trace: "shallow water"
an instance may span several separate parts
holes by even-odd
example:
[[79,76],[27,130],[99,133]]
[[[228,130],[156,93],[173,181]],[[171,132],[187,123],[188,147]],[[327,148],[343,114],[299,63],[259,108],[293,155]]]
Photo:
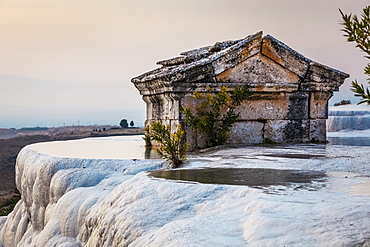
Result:
[[327,139],[329,143],[329,145],[335,145],[352,146],[370,146],[370,137],[328,137]]
[[200,169],[188,169],[160,170],[150,171],[149,175],[156,178],[162,178],[172,180],[176,180],[209,184],[243,185],[253,187],[265,187],[275,185],[289,185],[293,183],[310,183],[313,181],[323,181],[327,174],[323,172],[313,171],[289,170],[252,168],[202,168]]
[[294,153],[272,153],[270,154],[264,154],[264,156],[274,157],[283,158],[303,159],[307,159],[322,158],[326,157],[326,155],[322,154],[312,154]]
[[150,149],[146,148],[143,139],[142,140],[143,135],[134,135],[130,136],[114,136],[110,137],[88,138],[76,140],[62,141],[39,143],[33,144],[33,149],[37,150],[38,152],[51,155],[57,157],[77,158],[96,159],[156,159],[161,158],[155,153],[154,149]]

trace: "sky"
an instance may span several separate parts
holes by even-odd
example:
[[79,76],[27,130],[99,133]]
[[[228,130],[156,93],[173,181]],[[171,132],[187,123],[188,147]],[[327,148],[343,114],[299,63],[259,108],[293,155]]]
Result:
[[101,124],[118,124],[123,117],[142,126],[145,119],[145,104],[138,91],[131,82],[131,78],[158,67],[156,61],[178,56],[180,52],[213,44],[218,41],[239,39],[262,30],[265,34],[270,34],[310,59],[350,74],[351,76],[334,96],[331,100],[331,104],[342,99],[349,99],[354,103],[358,101],[349,90],[350,82],[355,79],[361,82],[367,81],[363,69],[367,62],[364,56],[353,43],[347,43],[341,31],[339,7],[344,13],[360,14],[369,1],[327,0],[231,0],[227,1],[215,0],[189,0],[185,1],[169,0],[54,0],[0,0],[0,117],[0,128],[35,126],[50,126]]

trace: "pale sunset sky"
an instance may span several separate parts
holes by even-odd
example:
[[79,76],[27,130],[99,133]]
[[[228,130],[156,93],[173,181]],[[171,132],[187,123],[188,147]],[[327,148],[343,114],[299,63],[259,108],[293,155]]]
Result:
[[347,43],[341,31],[339,7],[345,13],[360,14],[363,7],[369,4],[368,0],[232,0],[225,1],[215,0],[190,0],[184,1],[168,0],[0,0],[0,128],[35,126],[55,126],[79,124],[118,124],[123,117],[134,121],[138,125],[143,125],[145,118],[145,105],[134,85],[130,82],[131,78],[158,67],[156,61],[178,56],[180,52],[213,44],[217,41],[239,39],[262,30],[265,34],[270,34],[310,59],[351,74],[351,76],[332,99],[331,103],[344,99],[351,99],[354,103],[358,101],[349,90],[349,85],[352,80],[366,81],[363,71],[367,61],[353,43]]

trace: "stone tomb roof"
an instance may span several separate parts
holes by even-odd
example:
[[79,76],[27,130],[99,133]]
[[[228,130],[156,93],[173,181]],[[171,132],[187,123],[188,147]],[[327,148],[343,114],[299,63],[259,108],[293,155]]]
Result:
[[349,75],[337,70],[316,62],[305,57],[270,35],[263,36],[262,31],[242,39],[231,41],[218,42],[213,45],[180,53],[181,56],[157,62],[161,67],[143,74],[132,79],[132,81],[139,90],[142,95],[149,95],[174,92],[205,91],[207,86],[212,87],[226,86],[231,87],[249,83],[253,91],[268,92],[283,91],[287,92],[298,91],[338,91],[340,86]]

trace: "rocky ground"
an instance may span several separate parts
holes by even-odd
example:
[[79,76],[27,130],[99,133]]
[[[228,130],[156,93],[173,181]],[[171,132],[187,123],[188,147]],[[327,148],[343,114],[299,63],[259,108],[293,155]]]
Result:
[[14,130],[16,129],[0,129],[0,206],[6,204],[15,194],[15,164],[17,156],[20,150],[25,146],[33,143],[77,139],[91,137],[142,134],[144,129],[140,128],[131,128],[123,129],[111,126],[69,126],[69,127],[47,128],[35,128],[34,130],[26,129]]

